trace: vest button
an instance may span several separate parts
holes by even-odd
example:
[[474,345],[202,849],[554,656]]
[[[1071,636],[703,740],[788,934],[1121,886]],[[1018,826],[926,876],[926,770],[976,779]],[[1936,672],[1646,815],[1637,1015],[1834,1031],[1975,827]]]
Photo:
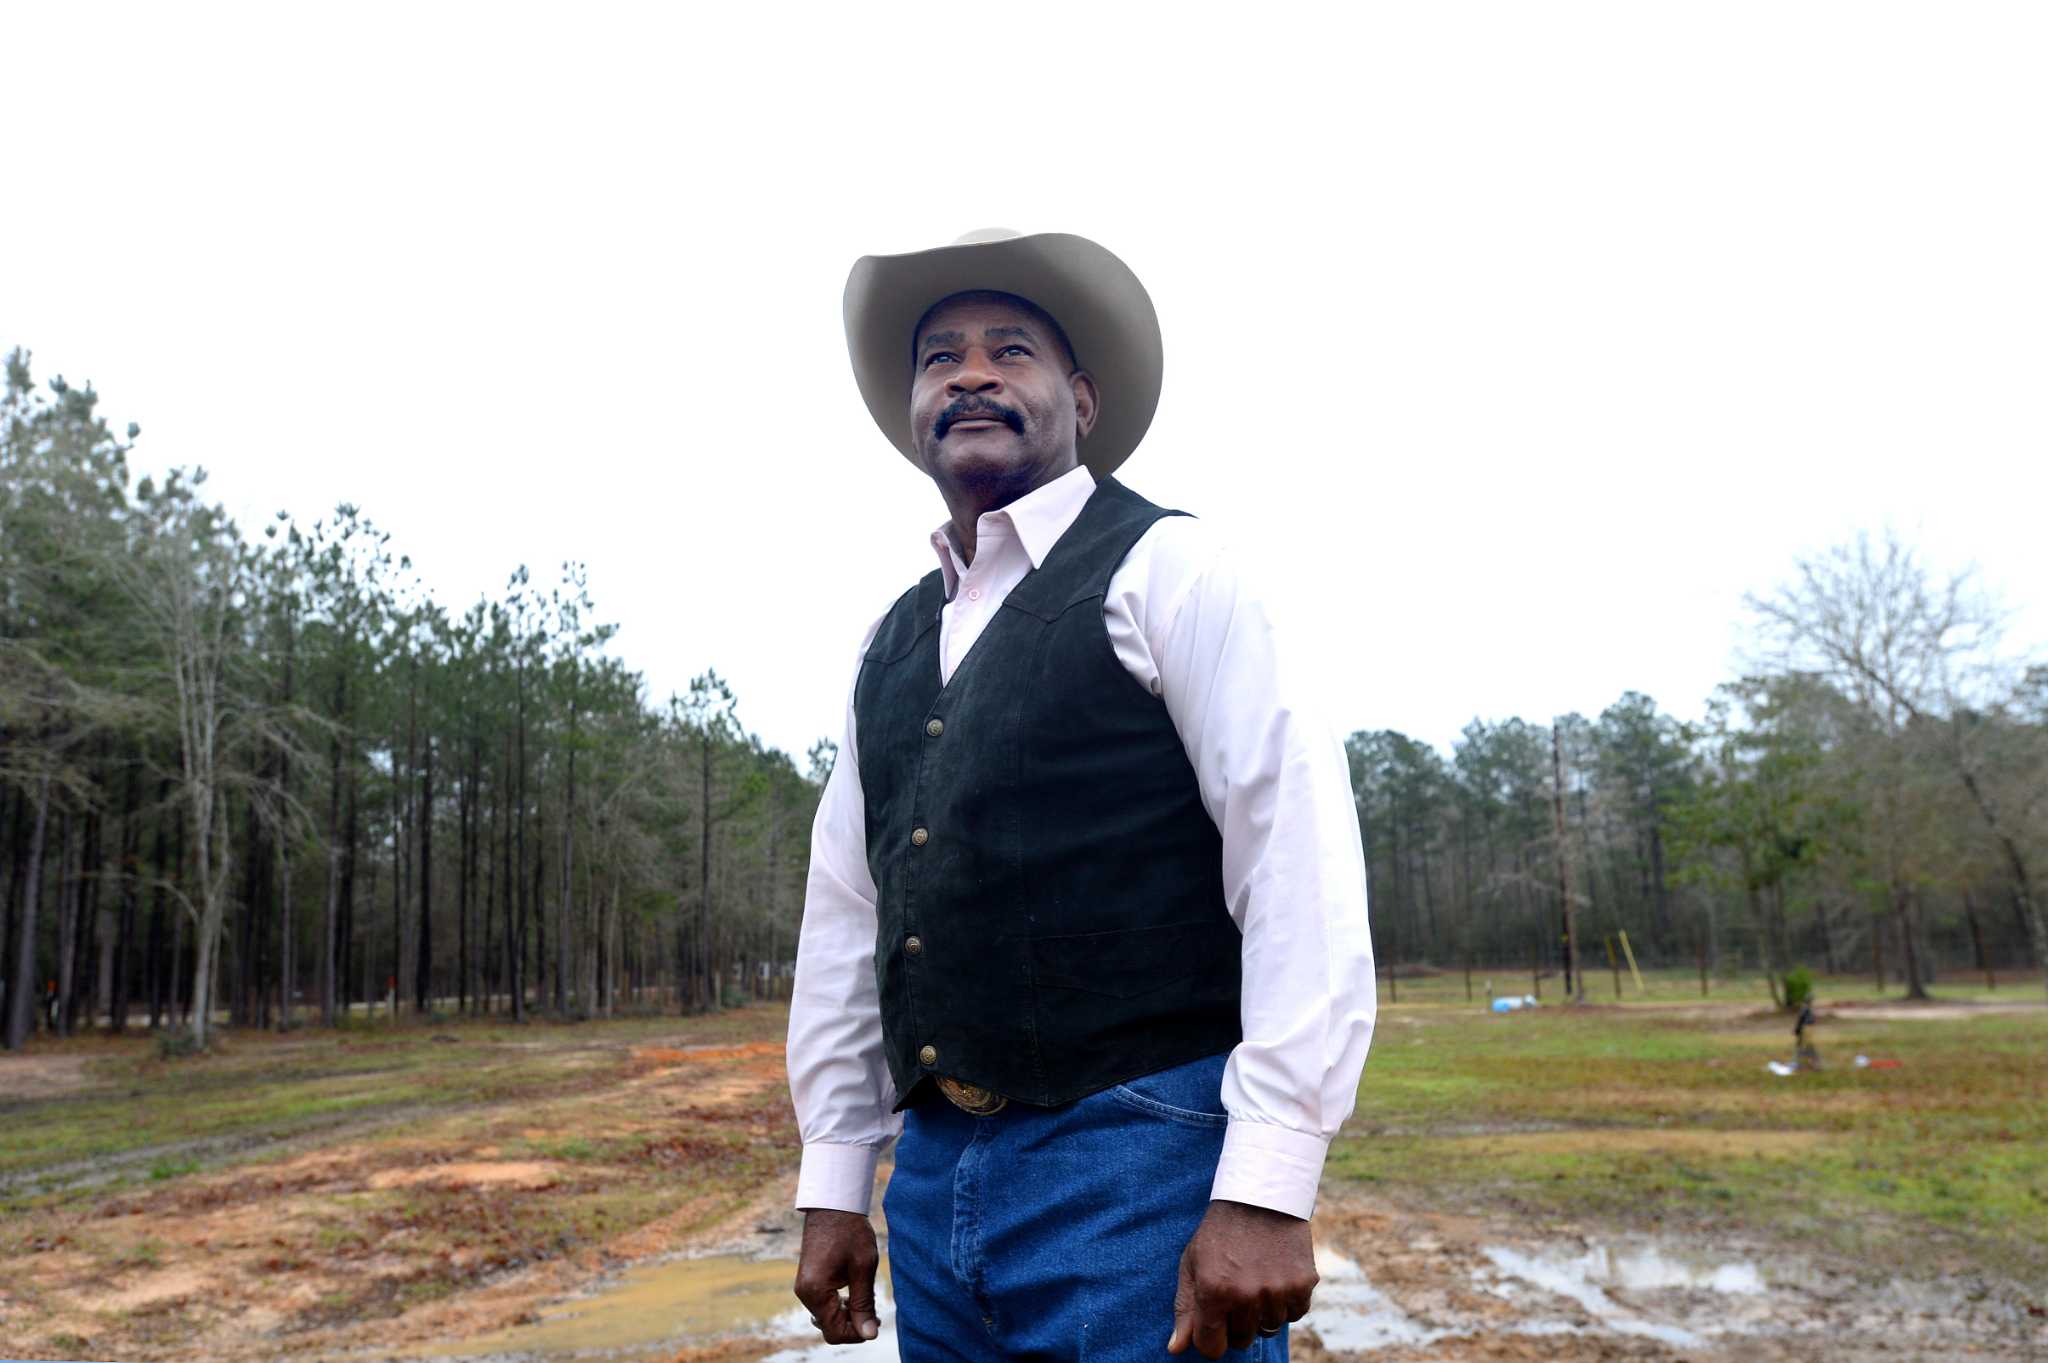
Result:
[[939,737],[944,732],[944,722],[940,719],[935,717],[930,719],[925,727],[928,735],[932,737]]
[[912,830],[911,841],[915,846],[923,846],[929,841],[929,831],[923,827],[917,827]]
[[921,938],[915,935],[911,935],[905,940],[904,949],[907,954],[913,956],[920,955],[923,949]]
[[921,1064],[928,1067],[937,1064],[938,1054],[934,1046],[927,1044],[920,1049],[919,1058]]

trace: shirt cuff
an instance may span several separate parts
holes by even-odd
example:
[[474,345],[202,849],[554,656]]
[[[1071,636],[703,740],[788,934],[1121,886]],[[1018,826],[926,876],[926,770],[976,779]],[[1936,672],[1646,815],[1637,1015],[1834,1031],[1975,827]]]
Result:
[[1212,1200],[1228,1200],[1271,1209],[1306,1220],[1312,1215],[1329,1140],[1268,1123],[1230,1120],[1211,1193]]
[[865,1216],[869,1215],[879,1151],[876,1147],[814,1141],[803,1146],[795,1206],[799,1209],[828,1209],[846,1211]]

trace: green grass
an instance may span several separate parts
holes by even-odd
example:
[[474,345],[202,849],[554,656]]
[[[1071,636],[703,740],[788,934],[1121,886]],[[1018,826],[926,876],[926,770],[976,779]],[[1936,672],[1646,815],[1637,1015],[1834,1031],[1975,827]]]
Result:
[[[210,1147],[245,1148],[384,1116],[407,1119],[510,1101],[552,1099],[573,1088],[611,1082],[630,1064],[629,1045],[639,1039],[673,1036],[681,1025],[705,1043],[748,1034],[761,1024],[747,1010],[710,1019],[651,1018],[620,1020],[576,1030],[570,1043],[542,1025],[520,1028],[493,1022],[448,1023],[432,1026],[356,1024],[338,1031],[227,1034],[219,1052],[164,1060],[144,1036],[67,1043],[73,1051],[90,1055],[91,1088],[53,1100],[0,1104],[0,1183],[12,1182],[12,1191],[0,1191],[0,1209],[23,1206],[39,1171],[108,1172],[106,1161],[159,1147],[176,1147],[147,1165],[152,1181],[176,1177],[212,1161]],[[458,1037],[457,1045],[432,1040],[435,1033]],[[539,1035],[551,1038],[547,1049],[533,1049]]]
[[[1354,1116],[1332,1149],[1328,1175],[1400,1196],[1526,1210],[1537,1215],[1610,1217],[1636,1223],[1710,1223],[1748,1233],[1816,1238],[1842,1251],[1902,1258],[1934,1248],[1989,1267],[2036,1273],[2048,1268],[2048,1010],[1897,1021],[1865,1017],[1850,1002],[1877,1001],[1868,981],[1820,981],[1822,1071],[1782,1079],[1765,1070],[1767,1060],[1791,1058],[1790,1020],[1770,1011],[1760,980],[1746,997],[1701,1003],[1694,976],[1689,1000],[1669,977],[1651,981],[1651,997],[1614,1006],[1609,978],[1585,1010],[1559,1007],[1555,981],[1546,981],[1547,1007],[1501,1017],[1464,1002],[1461,976],[1400,982],[1402,1003],[1382,1002],[1380,1024]],[[2038,1003],[2039,984],[1986,989],[1940,988],[1940,1002]],[[1854,1069],[1855,1054],[1899,1060],[1898,1069]]]

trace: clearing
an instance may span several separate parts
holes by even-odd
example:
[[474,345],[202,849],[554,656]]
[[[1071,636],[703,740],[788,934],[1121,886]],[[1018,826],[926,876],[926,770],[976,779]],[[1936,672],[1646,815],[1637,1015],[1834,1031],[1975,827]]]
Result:
[[[164,1062],[145,1038],[86,1038],[0,1059],[0,1353],[31,1358],[651,1360],[800,1363],[822,1358],[789,1291],[799,1220],[789,1209],[796,1149],[782,1066],[783,1009],[765,1004],[715,1017],[513,1027],[488,1021],[230,1036],[222,1054]],[[1750,996],[1700,1000],[1681,977],[1652,978],[1650,998],[1492,1016],[1448,976],[1400,982],[1401,1003],[1386,1003],[1358,1111],[1333,1150],[1315,1226],[1324,1285],[1292,1344],[1297,1360],[2034,1358],[2048,1354],[2048,1013],[2019,982],[1990,996],[1949,989],[1932,1009],[1864,999],[1851,982],[1825,982],[1819,1039],[1828,1067],[1782,1079],[1764,1068],[1790,1051],[1789,1023]],[[890,1336],[853,1357],[894,1359]],[[1898,1064],[1859,1069],[1855,1054]]]

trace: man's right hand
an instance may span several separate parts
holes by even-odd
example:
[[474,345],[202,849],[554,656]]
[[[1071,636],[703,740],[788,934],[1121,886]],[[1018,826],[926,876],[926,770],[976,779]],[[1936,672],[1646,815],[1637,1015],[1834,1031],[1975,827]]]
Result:
[[874,1339],[880,1330],[876,1313],[875,1280],[879,1262],[877,1243],[870,1220],[864,1215],[829,1209],[805,1209],[803,1233],[794,1290],[828,1344],[852,1344]]

